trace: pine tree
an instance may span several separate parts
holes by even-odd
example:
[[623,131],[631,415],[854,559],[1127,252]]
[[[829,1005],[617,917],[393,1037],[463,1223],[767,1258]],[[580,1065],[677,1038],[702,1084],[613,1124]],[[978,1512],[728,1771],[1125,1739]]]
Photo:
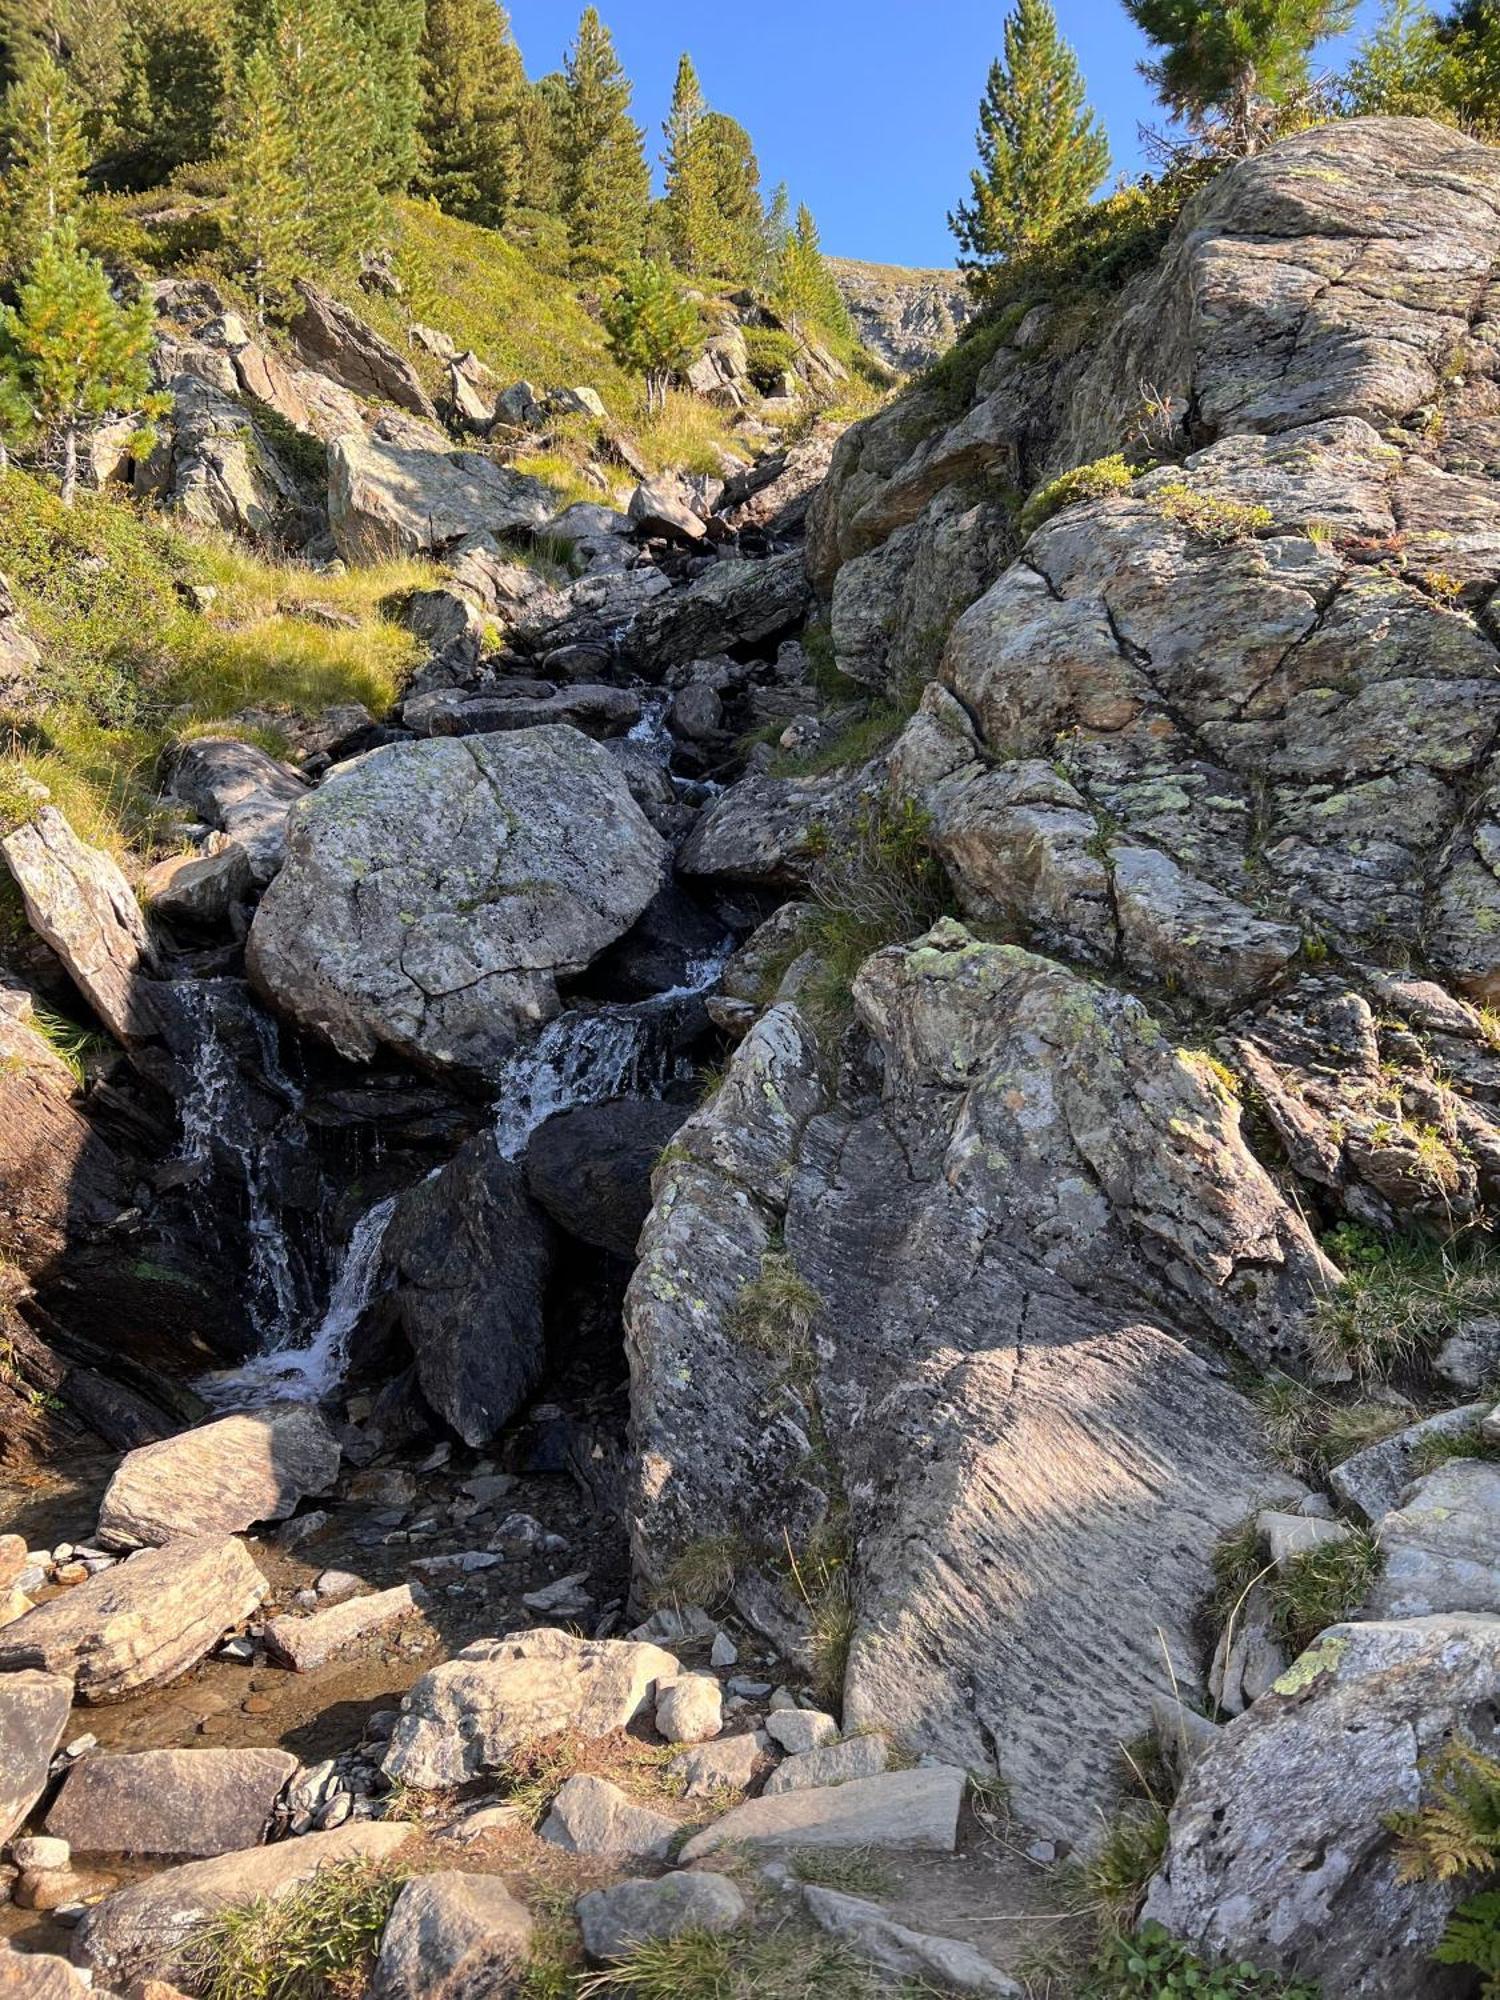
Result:
[[666,178],[660,217],[664,249],[674,265],[684,273],[697,274],[707,269],[708,250],[715,226],[709,177],[709,163],[698,135],[708,110],[691,57],[686,52],[680,58],[669,115],[662,128],[668,146],[662,157]]
[[49,53],[34,50],[24,58],[23,66],[0,103],[0,129],[4,136],[4,174],[0,181],[0,223],[7,260],[12,270],[28,265],[46,236],[75,210],[83,192],[83,177],[88,161],[79,103],[59,62]]
[[1318,42],[1343,30],[1352,16],[1355,0],[1242,0],[1226,7],[1221,0],[1124,0],[1128,13],[1162,55],[1141,67],[1163,104],[1201,135],[1235,154],[1254,151],[1270,127],[1269,112],[1298,98],[1308,89],[1310,52]]
[[[230,202],[233,212],[259,216],[253,243],[231,241],[231,251],[245,268],[255,268],[273,241],[282,276],[347,267],[378,232],[382,210],[372,149],[379,135],[370,82],[358,48],[345,31],[333,0],[287,0],[260,49],[266,65],[256,72],[253,127],[264,136],[247,150],[237,142],[245,116],[246,82],[256,51],[247,56],[225,119],[225,158],[230,170]],[[250,184],[272,159],[283,163],[290,212]]]
[[523,83],[514,107],[516,146],[516,177],[513,193],[512,212],[523,211],[535,216],[561,217],[563,173],[562,150],[568,121],[569,103],[566,79],[561,72],[552,72],[533,83]]
[[0,307],[0,420],[18,441],[39,434],[46,445],[57,444],[61,454],[61,498],[70,507],[76,494],[79,440],[94,420],[108,413],[137,411],[152,405],[148,359],[153,341],[153,311],[148,298],[123,307],[113,298],[103,266],[79,248],[75,223],[68,218],[48,234],[18,292],[15,307]]
[[649,260],[626,272],[614,297],[605,305],[604,316],[611,352],[621,365],[644,375],[649,413],[663,408],[671,377],[690,365],[701,342],[702,328],[698,312],[667,268]]
[[421,48],[421,111],[418,129],[419,163],[413,184],[416,191],[431,196],[447,212],[490,227],[499,227],[516,201],[520,186],[521,101],[527,90],[522,62],[503,10],[491,0],[429,0]]
[[111,110],[103,171],[110,187],[144,189],[161,184],[180,166],[209,157],[217,140],[233,72],[233,51],[228,18],[219,0],[132,0],[121,60],[121,79]]
[[[368,100],[374,117],[371,151],[379,189],[389,192],[405,190],[416,170],[418,157],[417,128],[422,105],[419,48],[424,32],[424,0],[343,0],[346,31],[362,55]],[[489,12],[500,18],[498,8],[490,1]]]
[[1349,115],[1452,116],[1444,92],[1444,69],[1449,57],[1433,15],[1408,0],[1391,0],[1376,30],[1360,46],[1342,82],[1342,106]]
[[797,209],[795,225],[784,239],[773,279],[772,302],[778,314],[795,332],[804,333],[811,327],[840,336],[848,334],[850,326],[847,310],[822,253],[818,229],[806,203]]
[[724,114],[711,111],[704,116],[693,139],[702,160],[713,224],[708,240],[707,270],[715,278],[754,279],[760,260],[765,220],[761,196],[759,164],[749,134],[741,124]]
[[293,143],[286,121],[279,80],[269,51],[258,48],[246,59],[224,132],[225,150],[236,166],[226,235],[242,268],[249,272],[262,313],[270,297],[286,295],[294,279],[307,268]]
[[1500,138],[1500,0],[1464,0],[1436,24],[1447,58],[1442,75],[1442,101],[1464,127],[1491,141]]
[[1003,25],[1003,55],[992,64],[979,116],[979,166],[971,172],[972,197],[948,217],[966,269],[976,273],[1045,239],[1086,205],[1109,170],[1109,142],[1086,103],[1085,86],[1072,49],[1062,40],[1050,0],[1020,0]]
[[583,272],[620,269],[640,255],[651,193],[641,130],[628,115],[633,91],[595,7],[585,7],[565,68],[568,108],[562,143],[562,209],[576,266]]

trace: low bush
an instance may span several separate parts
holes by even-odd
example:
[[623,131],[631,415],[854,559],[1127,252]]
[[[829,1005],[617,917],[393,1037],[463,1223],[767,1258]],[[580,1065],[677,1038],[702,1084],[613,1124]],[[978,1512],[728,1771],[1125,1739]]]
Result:
[[1253,1585],[1260,1585],[1270,1605],[1274,1632],[1290,1652],[1300,1655],[1323,1630],[1356,1614],[1379,1573],[1382,1559],[1375,1536],[1356,1528],[1341,1540],[1321,1543],[1279,1565],[1270,1561],[1252,1515],[1238,1529],[1220,1539],[1212,1558],[1216,1585],[1209,1612],[1219,1627],[1242,1616],[1244,1596]]
[[852,1013],[852,983],[861,965],[876,949],[917,938],[951,908],[946,875],[929,848],[927,816],[911,802],[885,801],[870,804],[847,832],[833,840],[818,860],[809,890],[814,908],[806,927],[808,947],[818,953],[819,967],[808,983],[804,1000],[816,1020],[826,1029],[838,1029]]
[[193,1988],[202,2000],[327,2000],[331,1994],[361,1992],[377,1951],[379,1938],[406,1877],[398,1867],[356,1860],[331,1865],[280,1895],[228,1907],[207,1918],[190,1936],[183,1954]]
[[1080,502],[1128,490],[1137,474],[1119,453],[1073,468],[1035,491],[1022,508],[1019,521],[1020,534],[1026,537],[1064,508]]
[[1184,527],[1193,536],[1218,548],[1254,539],[1272,528],[1274,516],[1266,506],[1245,504],[1212,492],[1194,488],[1182,481],[1170,480],[1152,490],[1148,499],[1160,514]]
[[1441,1341],[1466,1321],[1500,1312],[1500,1261],[1484,1239],[1471,1235],[1446,1244],[1425,1237],[1382,1238],[1356,1225],[1345,1224],[1324,1238],[1322,1247],[1344,1273],[1345,1283],[1321,1300],[1311,1329],[1320,1358],[1333,1365],[1347,1364],[1361,1379],[1381,1379],[1425,1361]]
[[769,1250],[761,1257],[759,1275],[742,1287],[726,1316],[726,1330],[741,1344],[770,1355],[794,1370],[805,1363],[809,1356],[812,1325],[823,1303],[817,1291],[800,1276],[790,1256],[783,1251]]
[[1147,1923],[1134,1932],[1117,1933],[1108,1939],[1096,1959],[1086,1994],[1089,2000],[1177,2000],[1177,1996],[1194,1996],[1194,2000],[1318,2000],[1318,1988],[1303,1982],[1287,1983],[1278,1975],[1260,1971],[1247,1961],[1212,1963],[1201,1958],[1182,1942],[1173,1938],[1159,1924]]

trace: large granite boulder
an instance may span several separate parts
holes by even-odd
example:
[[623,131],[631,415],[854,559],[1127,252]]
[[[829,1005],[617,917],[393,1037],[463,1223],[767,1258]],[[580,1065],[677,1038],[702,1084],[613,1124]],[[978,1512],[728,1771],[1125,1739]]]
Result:
[[504,734],[387,745],[336,769],[290,819],[288,860],[257,911],[247,950],[251,978],[279,1007],[353,1059],[368,1059],[381,1044],[428,1065],[491,1072],[523,1031],[557,1012],[557,978],[579,973],[636,920],[659,887],[665,849],[632,798],[620,769],[602,748],[564,725]]
[[328,449],[328,521],[340,554],[351,563],[372,563],[396,557],[429,554],[472,535],[541,530],[553,511],[552,493],[539,481],[503,467],[474,451],[442,451],[430,444],[390,441],[357,430],[334,438]]
[[753,643],[762,643],[798,625],[810,606],[811,593],[800,549],[762,561],[730,559],[718,561],[685,589],[656,596],[636,613],[622,639],[629,658],[647,678],[659,678],[669,667]]
[[624,1728],[651,1704],[656,1686],[680,1677],[678,1659],[658,1646],[640,1642],[583,1639],[564,1631],[544,1628],[473,1643],[420,1678],[406,1697],[382,1766],[389,1779],[426,1790],[458,1785],[503,1766],[510,1752],[529,1738],[569,1730],[591,1740]]
[[498,1878],[450,1871],[439,1871],[408,1881],[398,1897],[381,1936],[378,1959],[368,1988],[369,2000],[464,2000],[464,1996],[511,1993],[528,1954],[533,1922],[528,1912]]
[[621,1097],[596,1105],[575,1106],[547,1120],[530,1140],[525,1157],[526,1187],[562,1230],[577,1239],[625,1257],[631,1257],[651,1202],[650,1180],[655,1164],[685,1117],[681,1106]]
[[435,425],[438,414],[409,361],[347,307],[310,282],[299,280],[296,288],[302,302],[288,328],[299,352],[314,369],[329,376],[359,396],[396,405]]
[[839,1493],[849,1496],[856,1620],[844,1692],[844,1723],[888,1726],[902,1741],[976,1770],[998,1765],[1025,1817],[1062,1838],[1088,1843],[1114,1790],[1117,1747],[1149,1724],[1152,1696],[1200,1686],[1195,1620],[1211,1586],[1211,1545],[1268,1494],[1300,1490],[1269,1462],[1254,1408],[1185,1333],[1208,1325],[1259,1363],[1300,1366],[1325,1264],[1301,1219],[1246,1147],[1237,1105],[1204,1059],[1175,1046],[1138,1001],[1012,947],[982,944],[948,922],[912,947],[877,954],[856,980],[855,1001],[883,1082],[883,1102],[833,1103],[818,1043],[790,1001],[771,1007],[737,1050],[719,1096],[682,1127],[662,1168],[626,1307],[637,1475],[631,1511],[637,1563],[649,1579],[668,1578],[679,1554],[705,1542],[734,1547],[741,1609],[757,1612],[784,1536],[800,1549],[820,1534]]
[[0,1675],[19,1668],[72,1678],[79,1701],[108,1701],[174,1678],[200,1660],[227,1631],[250,1617],[266,1594],[267,1582],[242,1544],[231,1536],[210,1534],[152,1549],[97,1574],[0,1629]]
[[172,410],[151,453],[134,467],[136,492],[154,497],[189,522],[275,546],[292,527],[304,498],[296,478],[234,391],[239,385],[225,357],[226,379],[221,387],[185,370],[171,378]]
[[1351,2000],[1435,2000],[1471,1989],[1430,1961],[1448,1916],[1473,1886],[1462,1881],[1404,1880],[1388,1819],[1428,1798],[1430,1763],[1456,1738],[1493,1757],[1500,1749],[1492,1696],[1500,1657],[1500,1618],[1460,1614],[1383,1623],[1337,1625],[1328,1630],[1249,1711],[1227,1726],[1193,1764],[1171,1813],[1168,1860],[1152,1884],[1143,1912],[1208,1956],[1239,1959]]
[[400,1198],[381,1247],[384,1266],[394,1285],[394,1309],[414,1358],[418,1382],[429,1405],[471,1446],[493,1438],[539,1383],[545,1358],[543,1304],[553,1255],[548,1219],[528,1196],[521,1166],[502,1157],[490,1131],[472,1138],[452,1159]]
[[113,1548],[155,1547],[177,1539],[214,1532],[233,1533],[259,1522],[283,1520],[305,1496],[329,1492],[339,1471],[341,1448],[316,1409],[306,1405],[292,1404],[229,1416],[131,1452],[117,1468],[101,1501],[97,1532],[103,1546]]

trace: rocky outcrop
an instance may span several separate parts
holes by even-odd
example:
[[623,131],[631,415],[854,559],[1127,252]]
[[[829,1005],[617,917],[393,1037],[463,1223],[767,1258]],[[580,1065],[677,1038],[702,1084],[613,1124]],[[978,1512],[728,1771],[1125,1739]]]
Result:
[[305,499],[297,479],[234,392],[239,386],[226,360],[227,380],[219,387],[191,373],[178,373],[171,381],[172,411],[149,455],[134,466],[134,486],[139,495],[157,498],[189,522],[273,545],[287,538],[296,540],[296,512]]
[[288,860],[258,909],[246,954],[252,979],[277,1005],[351,1058],[367,1059],[381,1044],[430,1065],[491,1071],[522,1031],[556,1013],[558,976],[579,973],[636,920],[659,886],[663,845],[632,799],[623,778],[603,750],[571,729],[559,726],[506,734],[388,745],[335,770],[290,819]]
[[541,530],[552,512],[550,491],[540,481],[504,468],[475,451],[444,451],[434,442],[419,444],[388,441],[361,431],[342,434],[329,445],[328,521],[340,554],[346,561],[367,564],[405,556],[429,554],[472,535]]
[[80,1701],[107,1701],[171,1679],[195,1664],[228,1631],[254,1613],[266,1591],[266,1581],[241,1543],[229,1536],[204,1535],[151,1550],[102,1572],[0,1629],[0,1674],[18,1668],[71,1677]]
[[307,794],[308,784],[299,773],[254,744],[229,736],[192,738],[176,755],[169,780],[171,795],[193,809],[209,825],[221,831],[244,856],[252,882],[263,887],[278,870],[285,856],[287,818],[293,806]]
[[97,1534],[107,1548],[158,1546],[179,1538],[215,1532],[230,1533],[288,1516],[305,1496],[329,1492],[339,1469],[341,1449],[316,1410],[298,1404],[231,1416],[129,1453],[117,1468],[101,1501]]
[[[1305,1365],[1307,1321],[1326,1267],[1304,1224],[1245,1145],[1236,1104],[1201,1060],[1175,1046],[1138,1002],[1011,947],[980,944],[949,923],[912,947],[878,954],[858,977],[855,1000],[884,1077],[883,1104],[854,1113],[829,1103],[818,1048],[793,1006],[777,1005],[745,1037],[717,1101],[684,1125],[662,1170],[627,1308],[639,1474],[632,1512],[638,1563],[658,1577],[686,1545],[729,1535],[762,1570],[782,1534],[804,1547],[843,1495],[853,1514],[858,1616],[845,1687],[845,1723],[889,1725],[902,1740],[977,1769],[998,1755],[1019,1811],[1057,1836],[1085,1841],[1113,1787],[1114,1746],[1148,1724],[1152,1695],[1197,1683],[1193,1619],[1209,1587],[1208,1548],[1264,1495],[1299,1490],[1268,1463],[1254,1409],[1178,1331],[1206,1324],[1261,1364]],[[805,1331],[787,1330],[777,1237],[794,1272]]]
[[297,349],[310,366],[360,396],[394,405],[437,425],[437,413],[413,368],[395,349],[348,308],[311,283],[299,280],[296,288],[303,303],[288,327]]
[[730,558],[717,562],[684,590],[658,595],[635,615],[622,641],[627,654],[644,676],[657,680],[668,667],[739,646],[763,642],[798,625],[809,607],[810,591],[800,549],[761,562]]
[[914,373],[948,349],[975,309],[963,276],[957,271],[914,269],[830,257],[829,266],[863,345],[888,365],[904,373]]
[[1424,1795],[1427,1762],[1455,1737],[1493,1757],[1499,1747],[1490,1698],[1500,1646],[1500,1620],[1452,1616],[1331,1627],[1254,1708],[1230,1725],[1194,1763],[1171,1815],[1170,1857],[1147,1897],[1145,1913],[1213,1957],[1245,1958],[1288,1979],[1320,1980],[1323,1991],[1352,1999],[1419,2000],[1464,1989],[1456,1974],[1449,1984],[1429,1956],[1453,1908],[1467,1892],[1461,1881],[1403,1880],[1388,1817],[1417,1805]]

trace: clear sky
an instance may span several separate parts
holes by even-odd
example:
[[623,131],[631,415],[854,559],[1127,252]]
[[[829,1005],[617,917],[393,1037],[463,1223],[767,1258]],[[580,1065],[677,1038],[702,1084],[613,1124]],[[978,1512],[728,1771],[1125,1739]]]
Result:
[[[828,252],[895,264],[944,265],[954,258],[945,215],[967,189],[978,103],[990,61],[1000,46],[1003,0],[752,0],[748,6],[717,0],[596,0],[636,87],[635,115],[645,126],[654,160],[679,52],[691,51],[710,103],[745,123],[757,146],[767,188],[782,179],[813,208]],[[1063,31],[1078,53],[1094,103],[1108,128],[1118,172],[1138,168],[1137,126],[1159,119],[1149,90],[1135,69],[1145,45],[1117,0],[1055,0]],[[583,0],[506,0],[531,75],[559,67]],[[1378,19],[1380,0],[1360,0],[1361,24]]]

